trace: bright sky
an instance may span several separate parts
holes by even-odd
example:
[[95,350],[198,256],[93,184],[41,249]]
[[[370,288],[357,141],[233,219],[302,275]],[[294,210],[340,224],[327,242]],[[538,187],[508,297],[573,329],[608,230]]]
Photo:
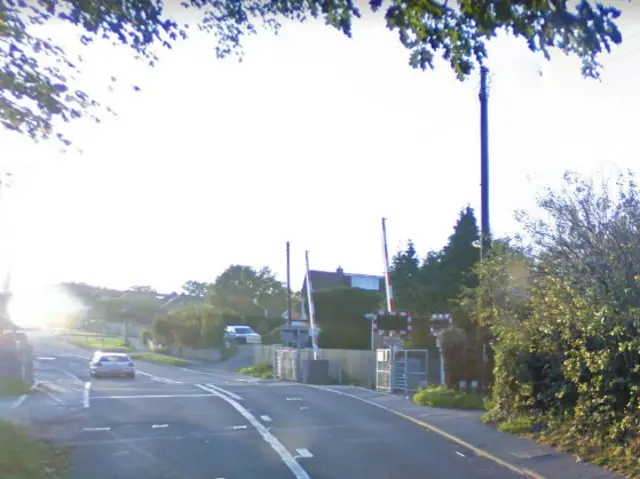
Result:
[[[246,62],[216,60],[211,39],[199,34],[166,54],[155,70],[133,60],[129,52],[103,43],[86,51],[83,84],[100,93],[112,74],[119,79],[115,92],[101,96],[120,114],[97,126],[74,123],[72,133],[85,154],[58,154],[56,144],[37,144],[0,130],[3,151],[0,166],[13,172],[13,187],[3,193],[0,203],[1,247],[16,289],[71,280],[114,287],[148,284],[167,292],[178,289],[187,280],[212,280],[230,264],[269,265],[284,279],[286,240],[291,241],[293,287],[301,286],[305,249],[310,251],[311,268],[377,274],[382,272],[380,217],[387,216],[390,249],[400,248],[412,237],[421,255],[444,246],[460,209],[470,203],[479,215],[479,126],[478,79],[458,83],[448,66],[440,62],[435,72],[416,72],[407,65],[408,56],[394,33],[387,31],[380,19],[369,15],[355,25],[353,40],[321,24],[286,25],[278,37],[264,34],[245,42]],[[497,236],[515,231],[514,209],[532,209],[537,187],[557,184],[564,170],[613,173],[618,169],[639,169],[637,113],[640,109],[640,12],[635,4],[623,21],[624,45],[604,60],[605,71],[602,83],[581,78],[577,61],[556,54],[550,64],[529,52],[523,43],[504,37],[491,44],[490,148],[492,228]],[[143,90],[135,94],[128,85],[137,83]],[[58,36],[64,34],[59,26],[51,27]]]

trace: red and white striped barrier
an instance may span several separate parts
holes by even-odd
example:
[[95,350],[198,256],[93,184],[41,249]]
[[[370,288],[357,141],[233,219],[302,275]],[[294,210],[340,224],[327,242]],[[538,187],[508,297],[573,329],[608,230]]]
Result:
[[[411,315],[405,312],[389,312],[381,310],[373,314],[372,326],[374,333],[379,335],[383,335],[387,332],[390,336],[401,335],[407,335],[412,333],[412,319]],[[385,316],[389,316],[406,317],[407,321],[407,325],[406,329],[396,330],[385,330],[378,328],[378,319]]]

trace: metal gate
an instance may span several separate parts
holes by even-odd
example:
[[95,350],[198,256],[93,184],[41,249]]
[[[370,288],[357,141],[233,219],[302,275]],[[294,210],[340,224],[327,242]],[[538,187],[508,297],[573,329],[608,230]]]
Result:
[[426,387],[428,383],[428,351],[417,349],[378,349],[376,353],[376,390],[387,392],[407,394],[410,392],[416,392],[419,388]]
[[299,381],[300,379],[299,369],[300,361],[300,357],[299,350],[294,348],[283,348],[274,350],[274,359],[273,363],[274,367],[274,378],[280,380]]
[[391,349],[376,349],[376,390],[386,392],[391,392],[392,377],[392,372]]

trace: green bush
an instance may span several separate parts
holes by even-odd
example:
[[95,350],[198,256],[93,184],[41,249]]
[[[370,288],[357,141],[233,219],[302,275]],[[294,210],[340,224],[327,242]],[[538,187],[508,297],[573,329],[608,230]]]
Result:
[[267,363],[259,363],[252,366],[244,368],[240,368],[237,372],[241,374],[249,375],[259,377],[265,379],[269,379],[273,377],[273,369],[271,365]]
[[382,295],[375,291],[370,291],[357,288],[336,288],[331,290],[320,291],[315,294],[315,305],[318,324],[320,329],[319,340],[319,347],[333,349],[354,349],[365,350],[370,348],[371,338],[370,321],[363,315],[379,310],[383,299]]
[[565,187],[561,192],[548,192],[539,202],[547,220],[530,220],[523,216],[522,223],[532,245],[530,249],[516,248],[509,242],[497,243],[478,269],[480,283],[470,304],[476,325],[488,331],[494,346],[495,362],[491,409],[485,417],[503,430],[518,432],[533,428],[540,440],[634,477],[640,477],[640,439],[640,303],[640,195],[631,176],[619,179],[615,188],[597,186],[568,174]]
[[422,389],[415,394],[413,399],[416,404],[433,407],[463,409],[485,409],[485,401],[483,397],[476,393],[469,393],[450,389],[445,386],[434,386],[424,389]]

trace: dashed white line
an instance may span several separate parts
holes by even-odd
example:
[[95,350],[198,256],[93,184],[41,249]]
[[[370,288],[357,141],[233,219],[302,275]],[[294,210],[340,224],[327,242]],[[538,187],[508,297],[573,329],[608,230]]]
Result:
[[170,426],[167,424],[156,424],[152,425],[153,430],[154,429],[161,428],[167,428]]
[[289,401],[301,401],[302,399],[303,398],[295,397],[290,397],[292,398],[287,397],[286,400]]
[[232,427],[234,430],[246,429],[249,426],[245,425],[236,425]]
[[[285,464],[292,472],[296,479],[311,479],[308,474],[280,441],[261,423],[245,408],[238,402],[232,398],[220,392],[210,389],[212,393],[229,404],[235,409],[251,424],[267,443],[269,443],[274,450],[280,457]],[[197,385],[202,389],[207,390],[207,388],[201,385]]]
[[108,431],[112,428],[108,427],[92,427],[90,428],[83,428],[84,431],[92,431],[90,432],[97,431]]
[[297,457],[304,458],[311,458],[314,456],[313,455],[308,449],[304,448],[300,448],[295,451],[299,454],[298,455]]
[[84,384],[83,399],[83,408],[89,408],[90,404],[90,394],[91,382],[87,382]]
[[302,406],[298,409],[302,410],[306,410],[311,409],[307,406]]
[[265,422],[270,422],[272,421],[270,417],[267,415],[264,415],[260,416],[261,420]]
[[37,360],[42,361],[52,361],[56,359],[55,357],[37,357]]
[[464,458],[465,457],[466,457],[464,454],[458,451],[455,451],[457,455],[458,455]]
[[118,451],[113,453],[112,456],[117,456],[130,454],[130,451],[128,450],[121,450],[123,451]]

